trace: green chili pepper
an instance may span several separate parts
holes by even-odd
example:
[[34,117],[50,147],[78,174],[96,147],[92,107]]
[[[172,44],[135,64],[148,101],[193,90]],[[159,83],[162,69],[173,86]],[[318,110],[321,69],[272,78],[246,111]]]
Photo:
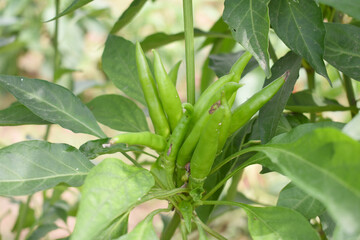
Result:
[[206,178],[210,172],[212,166],[217,153],[218,146],[219,142],[220,131],[222,126],[222,122],[224,118],[226,106],[221,105],[211,116],[203,130],[202,130],[200,138],[192,157],[190,163],[190,181],[189,181],[191,189],[202,189],[202,186]]
[[147,60],[141,47],[137,41],[136,46],[136,60],[138,72],[139,77],[142,88],[149,111],[149,114],[154,126],[156,133],[166,138],[170,135],[170,128],[158,95],[153,77],[148,65]]
[[241,77],[242,73],[244,70],[246,66],[250,60],[252,56],[249,52],[246,51],[246,52],[242,54],[240,58],[234,63],[230,70],[230,73],[234,73],[234,81],[239,81]]
[[175,163],[177,154],[184,140],[189,127],[189,125],[193,112],[193,107],[190,103],[186,103],[183,105],[185,109],[185,112],[170,137],[167,144],[166,149],[164,160],[165,160],[164,163],[165,169],[167,173],[168,185],[172,187],[174,186],[173,178],[174,174]]
[[255,94],[245,102],[233,110],[231,120],[229,131],[229,136],[236,131],[249,121],[254,114],[274,96],[284,83],[288,76],[288,72],[283,75]]
[[179,174],[178,174],[180,178],[182,177],[182,173],[186,172],[185,171],[184,167],[190,160],[193,152],[199,140],[200,135],[202,131],[202,130],[208,121],[210,117],[216,110],[220,105],[220,101],[218,101],[211,107],[209,111],[200,118],[193,127],[182,145],[177,156],[177,167]]
[[224,94],[226,98],[226,99],[230,99],[235,92],[243,85],[235,82],[227,82],[221,87],[219,91],[215,93],[207,99],[207,102],[203,101],[200,101],[195,104],[194,109],[194,113],[193,122],[196,122],[213,104],[220,99],[222,94]]
[[163,107],[169,121],[172,132],[178,123],[183,113],[182,108],[181,101],[175,86],[174,86],[165,70],[160,57],[158,53],[153,49],[154,59],[154,70],[155,76],[157,83],[159,96]]
[[224,105],[224,117],[222,122],[221,123],[221,127],[219,136],[219,140],[217,152],[219,153],[221,151],[225,144],[227,139],[229,136],[229,130],[231,122],[231,109],[228,102],[226,97],[225,94],[223,94],[221,99],[221,103],[223,107]]
[[124,143],[130,145],[142,145],[153,149],[159,152],[163,152],[165,150],[166,144],[166,139],[162,136],[149,132],[145,131],[147,132],[134,132],[121,134],[116,136],[112,138],[111,139],[109,143],[111,144]]
[[168,74],[169,77],[174,86],[176,86],[178,73],[180,65],[181,65],[181,61],[180,61],[176,63],[173,67]]

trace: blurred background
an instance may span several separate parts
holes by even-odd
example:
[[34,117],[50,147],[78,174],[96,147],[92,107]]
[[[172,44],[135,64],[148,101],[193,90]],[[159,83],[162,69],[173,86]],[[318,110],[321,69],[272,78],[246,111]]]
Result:
[[[59,19],[57,44],[54,43],[55,21],[48,21],[56,15],[55,6],[57,0],[0,0],[0,74],[22,76],[47,80],[60,84],[72,90],[86,103],[98,95],[108,93],[122,93],[106,77],[101,68],[101,57],[107,37],[115,22],[132,1],[128,0],[110,0],[94,1],[70,14]],[[158,32],[173,34],[183,31],[182,0],[158,0],[147,2],[139,14],[126,26],[116,34],[133,42],[143,40],[146,36]],[[265,204],[275,204],[277,193],[289,182],[286,178],[274,173],[259,175],[260,167],[253,166],[246,170],[240,183],[238,189],[249,198]],[[214,228],[230,239],[249,239],[246,226],[246,217],[240,209],[220,217],[213,222]],[[224,1],[214,0],[195,0],[194,5],[194,26],[205,31],[209,30],[222,14]],[[183,101],[186,101],[185,66],[184,41],[178,41],[164,46],[158,49],[168,71],[178,61],[182,60],[177,87]],[[46,126],[24,125],[26,126],[0,126],[0,148],[21,141],[32,139],[42,139],[46,131]],[[20,205],[26,201],[26,197],[10,198],[0,197],[0,234],[3,239],[14,239],[16,235],[12,232]],[[333,88],[320,76],[316,74],[316,84],[322,86],[317,88],[319,95],[335,99],[343,105],[347,105],[337,73],[328,65],[329,74],[333,84]],[[85,134],[77,134],[57,126],[51,128],[48,141],[53,142],[62,142],[78,147],[85,142],[94,138]],[[265,76],[261,69],[257,68],[241,80],[247,85],[239,90],[237,101],[241,102],[245,100],[262,86]],[[167,202],[153,201],[138,207],[132,212],[129,225],[130,230],[153,209],[166,206]],[[76,218],[69,216],[64,221],[53,216],[52,218],[61,229],[52,232],[42,239],[55,239],[69,236]],[[196,52],[196,81],[199,86],[202,65],[209,55],[210,47],[206,47]],[[279,58],[289,50],[271,31],[270,38]],[[7,108],[16,99],[0,87],[0,110]],[[42,215],[42,192],[33,196],[30,206],[34,209],[34,216]],[[78,190],[70,187],[63,196],[69,206],[76,205],[78,198]],[[343,122],[349,119],[349,113],[339,113],[323,114],[324,118],[331,118]],[[300,71],[300,79],[293,91],[297,91],[306,88],[305,73]],[[195,49],[199,49],[206,37],[197,37],[195,41]],[[71,4],[72,0],[59,1],[61,11]],[[101,125],[107,135],[112,136],[118,132]],[[162,221],[158,216],[154,222],[157,230],[161,231]],[[59,55],[55,56],[55,45],[57,45]],[[360,86],[357,81],[355,87],[359,93]],[[237,45],[233,51],[240,50],[241,46]],[[26,231],[19,238],[24,238]],[[194,232],[193,240],[197,238]]]

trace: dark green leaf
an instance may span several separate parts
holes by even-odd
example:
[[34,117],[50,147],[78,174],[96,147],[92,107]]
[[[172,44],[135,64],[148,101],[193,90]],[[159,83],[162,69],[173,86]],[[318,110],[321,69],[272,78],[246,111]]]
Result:
[[[209,54],[210,55],[221,53],[227,53],[231,51],[237,43],[232,39],[223,39],[217,38],[219,39],[214,39],[212,47]],[[210,60],[208,56],[204,62],[202,68],[201,82],[200,89],[201,92],[204,92],[207,87],[212,83],[215,77],[214,71],[210,68],[209,64]],[[226,26],[226,28],[228,28],[226,24],[224,23]]]
[[360,5],[358,1],[356,0],[340,0],[342,1],[336,0],[315,0],[318,2],[334,7],[334,8],[339,10],[352,16],[355,18],[360,19]]
[[128,209],[136,204],[154,185],[154,180],[152,175],[147,170],[127,165],[118,159],[110,158],[104,160],[91,170],[85,182],[82,193],[82,200],[81,200],[74,232],[70,238],[74,240],[80,240],[95,239],[111,223],[119,216],[125,213]]
[[66,9],[53,18],[47,21],[48,22],[54,20],[70,13],[93,1],[94,0],[74,0]]
[[[350,77],[356,80],[360,81],[360,70],[359,66],[360,64],[360,28],[356,26],[346,24],[332,23],[326,23],[325,26],[326,30],[325,41],[325,48],[324,59],[332,65]],[[360,6],[360,3],[357,4]]]
[[29,110],[28,108],[18,102],[16,102],[4,110],[0,110],[0,126],[12,126],[30,124],[52,124],[42,119]]
[[[209,56],[209,66],[215,73],[218,77],[221,77],[229,73],[230,70],[232,66],[240,57],[244,52],[245,51],[241,51],[234,53],[230,53],[214,54]],[[242,76],[244,76],[249,72],[253,70],[254,68],[258,66],[258,64],[254,58],[251,58],[249,62],[245,68],[242,74]]]
[[328,239],[332,239],[333,233],[335,229],[336,225],[336,224],[329,214],[326,212],[325,212],[320,216],[319,216],[322,228],[322,229],[325,233],[328,238]]
[[270,12],[271,26],[279,37],[291,50],[300,55],[320,74],[329,80],[323,60],[324,48],[325,28],[323,22],[321,10],[313,0],[303,0],[299,1],[289,0],[278,0],[276,1],[271,1],[269,5]]
[[[167,34],[162,32],[158,32],[158,33],[153,34],[146,37],[141,43],[141,45],[144,51],[148,51],[176,41],[183,40],[184,38],[184,32],[180,32],[175,34]],[[206,36],[210,38],[230,38],[229,34],[214,32],[206,32],[195,28],[194,31],[194,37],[199,37]]]
[[105,44],[105,48],[102,57],[102,65],[103,69],[107,76],[115,85],[118,88],[130,97],[138,101],[146,107],[144,96],[142,92],[137,70],[135,56],[135,45],[131,42],[121,37],[118,37],[113,35],[109,35],[107,40]]
[[67,89],[56,84],[47,81],[36,79],[31,79],[23,77],[10,76],[0,75],[0,85],[7,89],[11,93],[23,104],[34,113],[43,119],[53,123],[57,123],[63,127],[71,130],[77,133],[86,133],[101,137],[106,137],[102,130],[100,128],[90,110],[71,92]]
[[128,230],[128,224],[129,214],[128,212],[118,217],[118,219],[114,220],[112,224],[98,236],[98,240],[114,239],[124,235],[127,234]]
[[114,153],[121,152],[136,151],[140,151],[141,149],[135,146],[126,146],[126,144],[120,144],[110,145],[109,147],[109,142],[110,138],[103,138],[105,139],[101,139],[93,140],[89,141],[80,146],[79,150],[89,159],[93,159],[101,155]]
[[224,21],[228,24],[235,40],[241,44],[245,49],[251,53],[258,62],[260,66],[265,72],[267,77],[271,75],[269,64],[269,55],[268,51],[269,43],[269,30],[270,26],[269,19],[269,13],[268,4],[270,0],[226,0],[223,16]]
[[320,215],[325,211],[325,207],[317,200],[307,194],[300,189],[293,183],[290,183],[281,190],[277,204],[279,206],[290,208],[299,212],[308,219],[314,218]]
[[0,150],[0,195],[14,196],[15,195],[26,195],[30,194],[53,187],[62,182],[66,183],[72,186],[80,186],[83,182],[87,174],[93,165],[75,148],[66,144],[54,144],[42,141],[30,141],[20,142],[1,149]]
[[276,166],[300,188],[308,194],[322,202],[336,222],[348,234],[360,234],[360,225],[357,224],[360,217],[360,209],[353,207],[360,205],[360,175],[357,173],[360,168],[360,143],[343,134],[338,130],[331,128],[320,128],[304,135],[296,141],[291,143],[266,145],[263,147],[255,147],[260,151],[266,154]]
[[324,98],[323,98],[308,90],[302,90],[304,91],[297,92],[291,95],[287,103],[286,108],[286,109],[290,110],[294,112],[312,112],[333,111],[346,111],[350,109],[349,107],[345,107],[341,105],[335,100]]
[[50,232],[59,228],[58,227],[56,224],[45,224],[40,226],[26,239],[29,240],[39,240],[43,238],[45,236]]
[[262,143],[265,143],[271,140],[271,138],[275,136],[276,132],[281,116],[289,97],[292,92],[297,79],[298,79],[300,66],[301,66],[301,57],[292,52],[290,52],[276,62],[273,66],[271,70],[272,74],[271,78],[265,80],[264,87],[271,83],[282,75],[287,71],[290,71],[290,75],[289,75],[281,89],[277,92],[273,98],[260,109],[259,116],[259,120],[260,134]]
[[110,33],[113,34],[114,34],[119,31],[131,21],[138,13],[142,8],[147,1],[148,0],[133,0],[129,7],[128,7],[118,19],[112,28]]
[[[214,24],[209,31],[210,32],[217,32],[226,33],[230,34],[230,31],[228,26],[224,21],[222,17],[220,17]],[[208,45],[215,43],[218,39],[216,38],[209,37],[205,39],[205,40],[202,44],[198,50],[199,50]]]
[[127,98],[119,95],[111,94],[113,95],[102,95],[94,99],[87,104],[89,108],[93,113],[96,119],[101,123],[113,129],[121,131],[134,132],[147,131],[149,130],[144,113],[134,102]]
[[278,207],[254,207],[248,206],[244,209],[248,216],[248,224],[249,230],[251,235],[254,240],[273,239],[278,239],[289,240],[287,239],[300,240],[304,239],[311,240],[320,240],[319,236],[315,230],[310,224],[308,220],[299,213],[293,210],[288,208]]

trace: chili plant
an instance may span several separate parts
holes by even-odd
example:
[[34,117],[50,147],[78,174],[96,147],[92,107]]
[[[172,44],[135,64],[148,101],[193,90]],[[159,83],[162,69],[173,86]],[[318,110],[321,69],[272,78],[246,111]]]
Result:
[[[360,235],[360,148],[359,119],[354,80],[360,81],[360,11],[359,4],[352,0],[335,1],[325,0],[226,0],[223,14],[208,32],[193,28],[192,0],[183,0],[184,32],[177,34],[156,34],[148,36],[142,41],[134,43],[116,34],[139,13],[147,0],[134,0],[114,25],[106,41],[102,59],[102,68],[107,76],[124,94],[100,95],[85,104],[68,89],[52,82],[20,76],[0,75],[0,85],[19,101],[0,112],[1,125],[45,124],[50,128],[53,123],[77,133],[90,134],[99,139],[86,142],[78,149],[70,145],[39,140],[23,141],[0,149],[0,195],[7,196],[31,195],[39,191],[55,188],[52,199],[55,203],[68,186],[80,187],[81,199],[77,212],[75,229],[68,238],[73,240],[92,239],[159,239],[152,224],[153,216],[165,212],[172,212],[172,218],[160,234],[160,239],[171,239],[178,227],[183,240],[191,233],[198,230],[198,239],[208,239],[209,235],[217,239],[227,239],[208,225],[216,216],[214,209],[223,213],[234,208],[218,208],[219,204],[241,208],[247,213],[249,233],[253,239],[357,239]],[[262,174],[275,171],[291,180],[279,193],[277,204],[270,206],[248,199],[236,200],[237,185],[245,168],[258,163],[263,167]],[[181,102],[176,86],[179,64],[166,71],[160,55],[153,49],[153,62],[144,54],[150,50],[185,38],[187,102]],[[241,104],[235,99],[243,84],[243,77],[258,65],[266,75],[264,87]],[[203,46],[211,46],[210,56],[204,63],[198,99],[195,98],[194,37],[205,36]],[[152,199],[160,199],[168,201],[167,208],[154,210],[131,231],[127,231],[129,213],[137,206]],[[319,102],[316,96],[323,87],[319,82],[343,89],[349,105],[345,107],[334,100],[322,98]],[[348,111],[353,119],[346,124],[328,119],[324,121],[324,111]],[[26,238],[37,239],[53,229],[37,221]],[[55,21],[92,1],[75,0],[69,7],[55,16]],[[130,165],[117,158],[106,158],[96,165],[91,161],[101,155],[119,152],[131,161]],[[307,90],[292,91],[299,78],[300,69],[307,75]],[[287,52],[278,59],[279,51],[271,43],[280,40],[287,46]],[[110,136],[104,133],[98,122],[124,133]],[[121,115],[115,117],[112,109],[121,109]],[[148,126],[144,109],[153,124]],[[30,196],[24,209],[29,210]],[[26,226],[19,224],[18,233]],[[334,86],[341,80],[344,86]],[[230,188],[223,187],[231,180]],[[241,52],[232,52],[237,48],[242,48]],[[127,152],[133,152],[135,157],[131,157]],[[26,210],[19,218],[27,216]]]

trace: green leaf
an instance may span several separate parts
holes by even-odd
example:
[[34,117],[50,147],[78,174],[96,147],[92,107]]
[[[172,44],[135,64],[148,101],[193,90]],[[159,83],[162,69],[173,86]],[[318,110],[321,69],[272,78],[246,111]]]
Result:
[[321,75],[329,80],[323,60],[324,47],[325,29],[323,22],[321,10],[313,0],[303,0],[299,1],[289,0],[278,0],[276,1],[271,1],[269,5],[271,25],[279,37],[291,50],[300,55]]
[[15,101],[12,105],[7,108],[3,110],[0,110],[0,126],[12,126],[30,124],[51,124],[51,123],[42,119],[29,110],[29,109],[20,103]]
[[105,48],[102,57],[102,65],[103,69],[107,76],[115,85],[118,88],[130,97],[138,101],[146,107],[146,104],[140,83],[136,66],[135,53],[135,45],[131,42],[121,37],[109,35],[107,40],[105,44]]
[[39,240],[43,238],[45,236],[50,232],[59,228],[58,227],[56,224],[45,224],[40,226],[26,239],[29,240]]
[[232,34],[236,41],[240,43],[247,51],[249,51],[258,62],[260,66],[265,72],[266,76],[270,76],[271,74],[269,64],[269,55],[268,51],[269,43],[269,30],[270,26],[269,19],[269,13],[268,4],[270,0],[226,0],[223,16],[224,21],[228,24],[231,30]]
[[[326,32],[325,39],[325,48],[324,59],[336,68],[344,73],[350,77],[356,80],[360,81],[360,67],[359,69],[360,61],[360,28],[356,26],[346,24],[334,23],[325,23]],[[358,5],[360,6],[359,2]]]
[[137,152],[141,152],[141,148],[134,146],[128,146],[125,144],[120,143],[120,144],[109,145],[109,142],[110,138],[105,138],[103,139],[91,140],[87,142],[80,146],[79,150],[89,159],[93,159],[101,155],[108,154],[110,154],[120,152],[126,152],[130,151]]
[[290,110],[294,112],[311,112],[334,111],[347,111],[351,108],[345,107],[339,104],[336,100],[325,98],[323,98],[319,96],[315,93],[313,93],[309,90],[304,90],[295,93],[291,95],[287,103],[286,108],[288,110]]
[[85,182],[82,193],[82,200],[81,200],[74,232],[71,237],[71,239],[81,240],[94,239],[111,223],[119,216],[125,213],[139,201],[154,185],[154,180],[152,176],[147,170],[127,165],[118,159],[109,158],[104,160],[91,170]]
[[15,96],[18,100],[20,102],[41,118],[50,122],[58,124],[77,133],[87,133],[101,138],[106,136],[100,128],[90,110],[71,92],[67,89],[59,85],[42,80],[36,79],[31,79],[23,77],[0,75],[0,85],[2,86]]
[[342,1],[336,0],[316,0],[316,1],[333,7],[336,9],[348,14],[353,17],[357,19],[360,19],[360,5],[358,1],[356,0],[340,0]]
[[[184,38],[184,32],[180,32],[175,34],[167,34],[162,32],[158,32],[148,36],[140,43],[142,47],[145,52],[151,50],[151,49],[155,49],[168,44],[176,41],[183,40]],[[211,38],[230,38],[230,35],[225,33],[213,32],[206,32],[195,28],[194,31],[194,37],[200,37],[205,36]]]
[[149,131],[147,123],[146,118],[143,112],[134,102],[127,98],[119,95],[112,94],[110,95],[102,95],[94,99],[87,104],[88,108],[92,111],[96,119],[101,123],[115,130],[131,132]]
[[138,224],[136,226],[131,232],[114,240],[158,240],[157,234],[155,232],[152,222],[153,217],[151,216],[149,217],[147,217],[142,221]]
[[276,166],[300,188],[306,193],[322,202],[336,222],[347,234],[360,234],[360,226],[357,221],[360,219],[360,208],[353,208],[360,205],[360,175],[357,173],[360,168],[360,143],[343,134],[338,130],[331,128],[321,128],[304,135],[296,141],[286,144],[273,144],[254,148],[266,154]]
[[308,220],[299,213],[291,209],[282,207],[257,207],[246,206],[244,209],[248,216],[248,227],[251,235],[254,240],[268,240],[275,239],[287,240],[289,239],[297,240],[305,239],[310,240],[314,239],[319,240],[321,239],[315,230],[310,224]]
[[12,196],[21,195],[26,195],[30,194],[53,187],[62,182],[66,183],[72,186],[80,186],[83,182],[88,172],[92,168],[93,164],[86,159],[76,148],[66,144],[56,144],[34,140],[30,141],[20,142],[0,149],[0,195]]
[[53,18],[45,22],[47,22],[52,21],[70,13],[93,1],[94,0],[74,0],[66,9]]
[[300,189],[293,183],[290,183],[284,187],[281,191],[278,199],[277,206],[280,206],[290,208],[300,213],[308,219],[314,218],[320,215],[325,211],[325,207],[317,200],[307,194]]
[[[239,59],[244,52],[245,51],[238,51],[240,52],[230,53],[213,54],[209,56],[209,67],[214,71],[217,76],[217,77],[221,77],[229,73],[231,68],[235,62]],[[242,74],[242,76],[244,76],[249,72],[253,70],[254,68],[258,66],[258,64],[254,58],[251,58],[249,62],[245,68]]]
[[118,19],[112,28],[110,32],[112,34],[114,34],[119,31],[131,21],[139,12],[147,1],[148,0],[133,0],[129,7],[128,7]]
[[273,66],[271,70],[272,74],[271,78],[265,80],[264,87],[271,83],[282,75],[287,71],[290,71],[290,74],[281,89],[277,92],[273,98],[260,109],[259,116],[259,122],[261,142],[266,143],[271,140],[271,138],[275,136],[278,125],[284,109],[287,102],[292,92],[297,79],[298,79],[300,66],[301,66],[301,57],[292,52],[290,52],[276,62]]

